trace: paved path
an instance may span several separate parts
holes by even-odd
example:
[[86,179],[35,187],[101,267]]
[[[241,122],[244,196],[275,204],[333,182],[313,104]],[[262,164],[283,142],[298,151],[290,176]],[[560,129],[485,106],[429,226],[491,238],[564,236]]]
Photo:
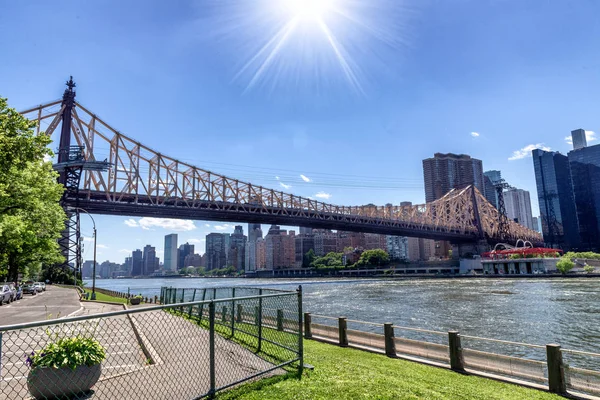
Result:
[[[52,325],[49,331],[45,328],[35,328],[3,333],[0,378],[0,399],[9,394],[11,398],[30,399],[26,384],[29,368],[24,362],[27,355],[33,350],[41,349],[51,339],[47,332],[68,336],[91,333],[105,348],[107,356],[102,365],[102,375],[100,380],[85,398],[104,399],[193,399],[208,392],[210,385],[209,360],[209,332],[184,319],[162,311],[149,311],[97,320],[83,321],[70,324]],[[216,361],[216,386],[228,385],[273,366],[241,346],[216,335],[215,345]],[[122,306],[82,302],[83,310],[77,309],[74,315],[82,315],[121,310]],[[70,289],[57,288],[56,293],[61,293],[68,298]]]
[[76,289],[59,287],[52,285],[46,285],[47,290],[36,295],[24,294],[22,299],[12,303],[0,306],[0,325],[9,325],[43,320],[48,319],[54,319],[58,317],[65,317],[80,310],[81,306]]

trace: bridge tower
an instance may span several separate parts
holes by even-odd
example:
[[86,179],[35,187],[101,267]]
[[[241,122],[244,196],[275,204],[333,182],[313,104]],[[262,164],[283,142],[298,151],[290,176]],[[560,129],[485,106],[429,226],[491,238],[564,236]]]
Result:
[[78,145],[71,146],[71,134],[77,132],[77,128],[73,124],[73,110],[75,106],[75,84],[72,77],[66,83],[67,87],[64,92],[61,107],[61,132],[59,144],[57,163],[52,166],[59,174],[58,180],[65,188],[61,201],[62,206],[68,218],[65,227],[58,242],[65,260],[61,265],[64,268],[73,268],[76,273],[81,271],[82,261],[82,243],[80,227],[79,189],[82,172],[88,169],[105,170],[109,167],[107,162],[87,162],[85,158],[84,146]]

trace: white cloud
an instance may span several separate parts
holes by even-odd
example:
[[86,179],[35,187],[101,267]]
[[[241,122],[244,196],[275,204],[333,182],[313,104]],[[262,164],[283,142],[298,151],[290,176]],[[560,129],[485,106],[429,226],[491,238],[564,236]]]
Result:
[[475,138],[479,137],[480,135],[480,133],[476,132],[471,132],[471,136]]
[[330,199],[332,195],[328,193],[324,192],[321,191],[316,194],[315,193],[315,197],[322,199]]
[[552,150],[548,147],[543,145],[543,143],[540,143],[536,144],[531,144],[524,147],[519,150],[514,151],[512,156],[507,159],[511,161],[522,159],[529,157],[531,157],[531,154],[532,150],[536,149],[540,149],[546,151],[550,151]]
[[205,227],[211,227],[211,225],[209,224],[205,224]]
[[133,219],[129,219],[124,221],[125,224],[130,227],[140,227],[145,230],[152,230],[156,227],[170,230],[175,231],[190,231],[196,229],[195,223],[191,220],[173,219],[163,218],[143,217],[137,221]]
[[86,242],[92,242],[94,241],[93,237],[83,237],[83,241]]
[[284,188],[285,189],[289,189],[293,186],[286,184],[282,183],[284,182],[279,182],[280,186]]
[[[597,140],[596,133],[593,131],[585,131],[587,143],[588,142],[596,141]],[[564,139],[567,144],[571,145],[573,144],[571,135],[564,137]]]
[[222,225],[215,225],[214,228],[219,231],[227,230],[227,229],[231,227],[232,226],[228,224],[224,224]]
[[279,181],[280,179],[280,177],[279,176],[275,176],[275,179]]
[[198,244],[206,241],[204,240],[206,239],[199,239],[193,238],[188,240],[189,243],[194,243]]
[[109,247],[103,244],[97,244],[96,247],[100,249],[108,249]]
[[44,154],[43,161],[46,162],[52,161],[52,157],[50,155],[46,154],[45,156]]
[[306,182],[311,182],[311,179],[302,174],[300,176],[303,181]]
[[129,219],[124,221],[125,224],[130,227],[137,227],[139,226],[136,220],[132,219]]
[[126,249],[121,249],[120,248],[119,253],[125,254],[129,254],[128,255],[132,253],[132,250]]

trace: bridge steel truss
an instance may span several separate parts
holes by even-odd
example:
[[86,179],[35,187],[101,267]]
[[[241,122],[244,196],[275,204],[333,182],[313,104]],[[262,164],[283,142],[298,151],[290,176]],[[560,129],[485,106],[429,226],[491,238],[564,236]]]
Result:
[[[515,242],[519,239],[527,240],[534,244],[543,244],[543,239],[538,233],[509,220],[508,237],[499,231],[501,218],[496,208],[473,186],[452,190],[441,199],[427,204],[407,206],[338,206],[237,180],[166,156],[119,132],[76,101],[72,111],[71,133],[77,145],[83,147],[86,161],[91,162],[105,160],[111,164],[107,171],[84,170],[78,193],[65,199],[67,205],[80,207],[91,213],[130,216],[139,216],[275,224],[419,237],[461,243],[487,240],[491,245],[500,242]],[[65,106],[60,100],[22,111],[23,115],[38,122],[38,134],[45,128],[45,134],[51,135],[61,122],[61,117]]]

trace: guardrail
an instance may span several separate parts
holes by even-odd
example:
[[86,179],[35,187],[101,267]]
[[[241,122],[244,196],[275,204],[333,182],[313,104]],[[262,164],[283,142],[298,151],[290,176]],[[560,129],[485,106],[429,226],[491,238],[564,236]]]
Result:
[[551,392],[563,394],[582,394],[600,396],[600,354],[566,349],[556,344],[539,345],[462,335],[456,331],[446,332],[393,325],[352,320],[345,317],[335,317],[304,313],[304,334],[307,339],[315,339],[336,344],[343,347],[352,347],[382,353],[390,357],[398,357],[440,366],[450,367],[452,370],[483,375],[493,375],[496,379],[516,381],[539,388],[545,387]]
[[[190,399],[214,396],[216,392],[265,375],[281,374],[297,368],[301,375],[303,365],[302,330],[302,290],[231,298],[214,298],[183,303],[149,306],[114,312],[0,327],[0,398],[22,399],[37,398],[55,398],[63,395],[78,396],[85,393],[99,399],[162,399],[167,398]],[[106,354],[100,363],[74,368],[43,367],[39,360],[49,360],[51,349],[63,340],[85,340],[95,340]],[[240,318],[231,310],[240,310]],[[262,312],[256,315],[252,311],[257,308]],[[80,355],[73,353],[70,357],[77,359]]]

